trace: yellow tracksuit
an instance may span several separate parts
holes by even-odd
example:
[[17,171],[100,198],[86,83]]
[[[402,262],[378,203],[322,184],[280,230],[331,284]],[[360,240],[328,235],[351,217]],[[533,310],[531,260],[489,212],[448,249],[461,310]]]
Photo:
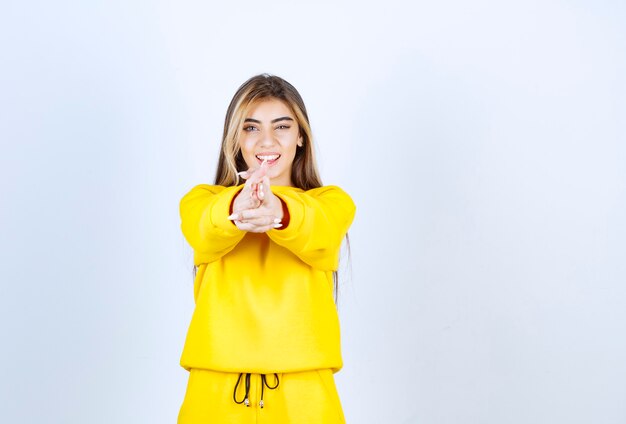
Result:
[[[281,199],[289,214],[289,222],[286,227],[260,234],[241,231],[228,218],[231,202],[242,187],[198,185],[186,194],[180,202],[181,226],[183,234],[194,250],[194,262],[198,267],[194,285],[195,306],[180,362],[190,373],[187,391],[179,415],[179,423],[211,422],[216,423],[245,422],[292,423],[341,423],[343,418],[332,375],[342,367],[338,318],[332,295],[333,283],[332,272],[337,269],[341,243],[354,217],[355,207],[350,197],[338,187],[328,186],[306,191],[294,187],[272,186],[272,192]],[[250,401],[250,408],[238,403],[245,398]],[[259,407],[262,390],[264,407]]]

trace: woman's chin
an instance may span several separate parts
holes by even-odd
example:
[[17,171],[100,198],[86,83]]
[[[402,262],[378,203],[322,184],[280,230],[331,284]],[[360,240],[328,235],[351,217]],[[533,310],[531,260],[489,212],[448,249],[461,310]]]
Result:
[[278,172],[274,173],[271,169],[268,175],[270,179],[270,184],[272,185],[279,186],[283,186],[290,185],[288,179],[284,175],[280,175]]

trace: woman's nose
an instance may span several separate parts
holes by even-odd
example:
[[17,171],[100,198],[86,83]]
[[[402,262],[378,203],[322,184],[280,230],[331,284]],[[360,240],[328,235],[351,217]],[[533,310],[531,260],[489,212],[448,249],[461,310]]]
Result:
[[260,145],[263,146],[271,146],[275,144],[275,140],[272,133],[268,131],[263,133],[260,141]]

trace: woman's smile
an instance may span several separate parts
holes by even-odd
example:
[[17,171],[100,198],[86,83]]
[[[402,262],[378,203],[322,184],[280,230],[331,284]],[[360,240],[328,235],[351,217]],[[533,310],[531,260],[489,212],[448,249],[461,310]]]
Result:
[[268,153],[264,152],[256,155],[255,155],[260,166],[264,160],[268,162],[266,163],[270,166],[274,165],[277,162],[281,155],[278,153]]

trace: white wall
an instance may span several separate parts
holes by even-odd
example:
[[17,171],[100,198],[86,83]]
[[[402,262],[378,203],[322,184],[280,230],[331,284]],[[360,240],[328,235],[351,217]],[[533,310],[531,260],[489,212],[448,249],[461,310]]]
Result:
[[193,306],[190,250],[179,230],[178,201],[194,184],[211,183],[225,109],[236,88],[254,73],[269,72],[285,77],[299,89],[309,108],[325,183],[340,184],[352,194],[359,208],[351,231],[352,273],[344,272],[340,306],[345,367],[336,377],[349,423],[457,424],[626,423],[626,260],[626,6],[618,1],[483,1],[401,2],[392,0],[381,3],[205,2],[198,1],[10,2],[0,9],[0,106],[1,280],[0,421],[16,423],[174,423],[186,386],[187,373],[178,364]]

